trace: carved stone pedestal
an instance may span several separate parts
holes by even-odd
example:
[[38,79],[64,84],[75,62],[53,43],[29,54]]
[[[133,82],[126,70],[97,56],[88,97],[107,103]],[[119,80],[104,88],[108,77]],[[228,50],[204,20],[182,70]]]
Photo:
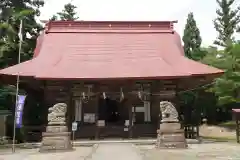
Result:
[[67,132],[67,127],[65,126],[48,126],[46,130],[47,131],[43,133],[42,138],[42,143],[39,152],[50,152],[65,151],[69,151],[73,149],[71,141],[71,133],[69,132]]
[[160,129],[156,132],[158,132],[157,138],[157,142],[156,147],[159,148],[187,148],[187,145],[184,133],[184,130],[180,129],[180,123],[176,122],[172,123],[166,123],[168,122],[160,124]]
[[68,151],[73,149],[72,144],[70,138],[72,133],[68,132],[68,129],[66,125],[66,117],[67,105],[64,103],[58,103],[51,107],[49,108],[48,121],[48,125],[45,132],[42,135],[42,143],[39,152],[48,152],[55,151],[53,152],[60,151]]
[[162,117],[161,123],[159,128],[160,128],[157,132],[157,140],[156,147],[159,148],[187,148],[187,145],[184,133],[184,130],[181,129],[181,126],[178,119],[178,113],[176,109],[172,103],[167,101],[161,101],[160,104],[160,109]]

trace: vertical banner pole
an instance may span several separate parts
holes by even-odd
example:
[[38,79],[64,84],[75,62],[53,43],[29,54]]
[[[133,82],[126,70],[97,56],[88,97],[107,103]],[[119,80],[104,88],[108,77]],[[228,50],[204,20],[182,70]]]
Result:
[[73,135],[72,140],[73,138],[73,144],[75,140],[75,131],[73,131]]
[[[17,75],[16,89],[16,93],[15,110],[14,119],[13,132],[13,136],[12,149],[13,154],[15,151],[15,147],[16,131],[16,111],[18,103],[18,99],[19,87],[19,72]],[[22,40],[22,28],[23,22],[24,21],[20,20],[19,33],[18,32],[19,40],[19,47],[18,60],[18,64],[20,63],[21,59],[19,58],[21,58],[20,54],[21,56]]]
[[75,120],[73,123],[72,121],[72,144],[74,144],[75,138],[75,132],[76,132],[78,128],[78,124]]

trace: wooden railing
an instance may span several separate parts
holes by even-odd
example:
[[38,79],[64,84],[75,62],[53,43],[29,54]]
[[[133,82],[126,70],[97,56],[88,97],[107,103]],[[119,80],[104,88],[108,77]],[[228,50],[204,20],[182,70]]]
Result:
[[189,125],[185,125],[183,126],[185,133],[185,138],[190,139],[198,139],[199,137],[199,125],[187,124]]

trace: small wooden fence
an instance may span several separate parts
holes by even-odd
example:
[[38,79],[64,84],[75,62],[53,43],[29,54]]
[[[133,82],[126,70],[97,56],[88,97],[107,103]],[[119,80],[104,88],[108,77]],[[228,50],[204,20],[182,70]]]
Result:
[[199,137],[199,125],[187,124],[188,125],[184,125],[183,128],[185,132],[185,137],[188,139],[198,139]]
[[240,143],[240,109],[232,109],[234,118],[235,118],[236,124],[236,135],[237,143]]

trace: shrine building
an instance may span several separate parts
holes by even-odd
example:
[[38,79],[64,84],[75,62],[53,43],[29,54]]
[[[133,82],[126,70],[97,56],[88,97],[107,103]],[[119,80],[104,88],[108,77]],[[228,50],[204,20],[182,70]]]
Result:
[[221,75],[223,71],[189,59],[184,56],[184,52],[179,34],[174,29],[174,25],[175,21],[51,21],[46,23],[44,31],[38,38],[36,48],[32,59],[10,67],[0,70],[1,78],[9,83],[14,79],[19,73],[21,82],[21,87],[26,90],[27,96],[31,96],[31,90],[41,91],[41,100],[44,104],[43,107],[44,113],[43,132],[47,122],[47,116],[48,108],[57,103],[66,103],[68,107],[67,112],[67,121],[70,132],[72,122],[78,122],[78,129],[76,132],[76,138],[91,138],[96,139],[108,137],[117,137],[126,138],[150,136],[156,136],[161,116],[159,106],[160,101],[166,100],[172,102],[178,109],[178,92],[190,89],[211,83],[215,77]]

